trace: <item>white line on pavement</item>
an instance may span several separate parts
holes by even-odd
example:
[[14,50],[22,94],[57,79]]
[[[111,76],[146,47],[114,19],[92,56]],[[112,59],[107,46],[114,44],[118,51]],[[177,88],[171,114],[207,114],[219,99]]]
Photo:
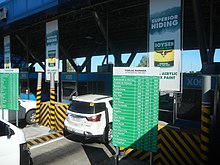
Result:
[[52,143],[59,140],[63,139],[64,137],[63,136],[55,139],[53,139],[51,140],[43,143],[37,144],[39,145],[33,145],[35,146],[29,148],[32,149],[30,150],[35,149],[42,146]]

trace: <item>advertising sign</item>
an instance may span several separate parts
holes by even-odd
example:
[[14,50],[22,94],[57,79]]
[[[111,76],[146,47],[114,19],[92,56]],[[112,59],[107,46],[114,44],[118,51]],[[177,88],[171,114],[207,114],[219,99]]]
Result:
[[115,67],[113,70],[113,110],[113,145],[115,146],[127,148],[132,148],[146,151],[155,152],[157,151],[158,120],[159,104],[159,68],[146,68],[138,67],[134,68],[122,67]]
[[58,26],[58,20],[56,20],[46,23],[46,80],[50,80],[50,73],[55,73],[55,81],[58,81],[59,71],[59,65],[58,67],[59,61],[59,45]]
[[19,94],[19,69],[0,69],[0,105],[0,109],[15,110],[19,110],[18,100]]
[[5,36],[4,39],[4,68],[6,69],[11,68],[11,57],[10,42],[10,36],[8,35],[9,36]]
[[181,67],[181,28],[182,24],[181,13],[181,0],[150,0],[150,4],[149,35],[149,41],[150,63],[150,67],[156,67],[160,68],[160,91],[180,91],[180,81],[181,75],[180,77]]

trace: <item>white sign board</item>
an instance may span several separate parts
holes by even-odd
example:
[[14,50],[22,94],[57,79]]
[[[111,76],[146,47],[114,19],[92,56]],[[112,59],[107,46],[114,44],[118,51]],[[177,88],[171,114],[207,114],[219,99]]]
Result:
[[50,80],[50,73],[55,73],[55,81],[59,81],[59,46],[59,42],[58,25],[58,20],[56,20],[46,23],[46,79],[47,81]]
[[150,4],[149,35],[149,41],[150,63],[150,67],[156,67],[160,68],[160,91],[180,91],[180,83],[181,75],[180,77],[181,67],[181,29],[182,24],[181,11],[181,0],[150,0]]
[[5,36],[4,39],[4,68],[6,69],[11,68],[11,56],[10,41],[10,36],[8,35],[9,36]]

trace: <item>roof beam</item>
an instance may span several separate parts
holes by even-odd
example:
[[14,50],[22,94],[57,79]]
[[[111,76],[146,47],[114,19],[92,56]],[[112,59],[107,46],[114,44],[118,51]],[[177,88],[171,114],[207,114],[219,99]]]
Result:
[[210,33],[209,38],[210,36],[209,43],[209,50],[208,54],[209,60],[208,58],[208,63],[213,63],[214,61],[215,48],[214,45],[214,11],[213,0],[210,0]]
[[[86,60],[83,62],[83,64],[81,65],[80,72],[82,72],[82,71],[86,66],[90,64],[91,65],[91,56],[86,56]],[[88,72],[89,72],[89,70],[91,71],[91,66],[90,67],[88,67]],[[90,68],[90,69],[89,68]]]
[[139,50],[140,50],[141,46],[146,38],[145,36],[141,38],[139,45],[138,45],[136,50],[132,52],[129,58],[126,63],[126,66],[129,67],[133,61],[135,57]]
[[193,4],[193,8],[195,21],[197,36],[198,42],[200,53],[202,64],[204,64],[208,63],[208,56],[207,47],[205,31],[205,26],[204,26],[202,12],[201,13],[202,9],[201,2],[198,0],[192,0]]
[[116,48],[112,42],[112,40],[110,40],[105,29],[103,24],[97,12],[95,11],[92,12],[98,26],[105,40],[108,44],[111,51],[112,51],[115,58],[115,63],[116,61],[115,65],[118,66],[122,65],[121,56],[121,55]]
[[36,57],[28,47],[26,43],[25,45],[25,43],[21,38],[20,36],[16,35],[15,36],[25,49],[28,50],[28,54],[30,54],[33,58],[34,59],[38,62],[38,63],[43,69],[44,70],[45,70],[45,66],[40,59]]
[[79,68],[78,67],[74,61],[69,54],[70,53],[66,50],[65,49],[60,43],[59,45],[61,46],[59,46],[61,51],[63,54],[68,60],[72,66],[75,70],[75,71],[79,72]]

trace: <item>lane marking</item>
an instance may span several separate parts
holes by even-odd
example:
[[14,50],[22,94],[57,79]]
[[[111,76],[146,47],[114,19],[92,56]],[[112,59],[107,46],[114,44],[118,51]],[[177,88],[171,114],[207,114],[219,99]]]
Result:
[[57,141],[60,140],[64,139],[63,135],[62,137],[59,137],[55,139],[53,139],[49,141],[47,141],[43,143],[37,144],[39,145],[35,145],[32,147],[31,145],[30,149],[32,149],[30,150],[38,148],[43,146]]

